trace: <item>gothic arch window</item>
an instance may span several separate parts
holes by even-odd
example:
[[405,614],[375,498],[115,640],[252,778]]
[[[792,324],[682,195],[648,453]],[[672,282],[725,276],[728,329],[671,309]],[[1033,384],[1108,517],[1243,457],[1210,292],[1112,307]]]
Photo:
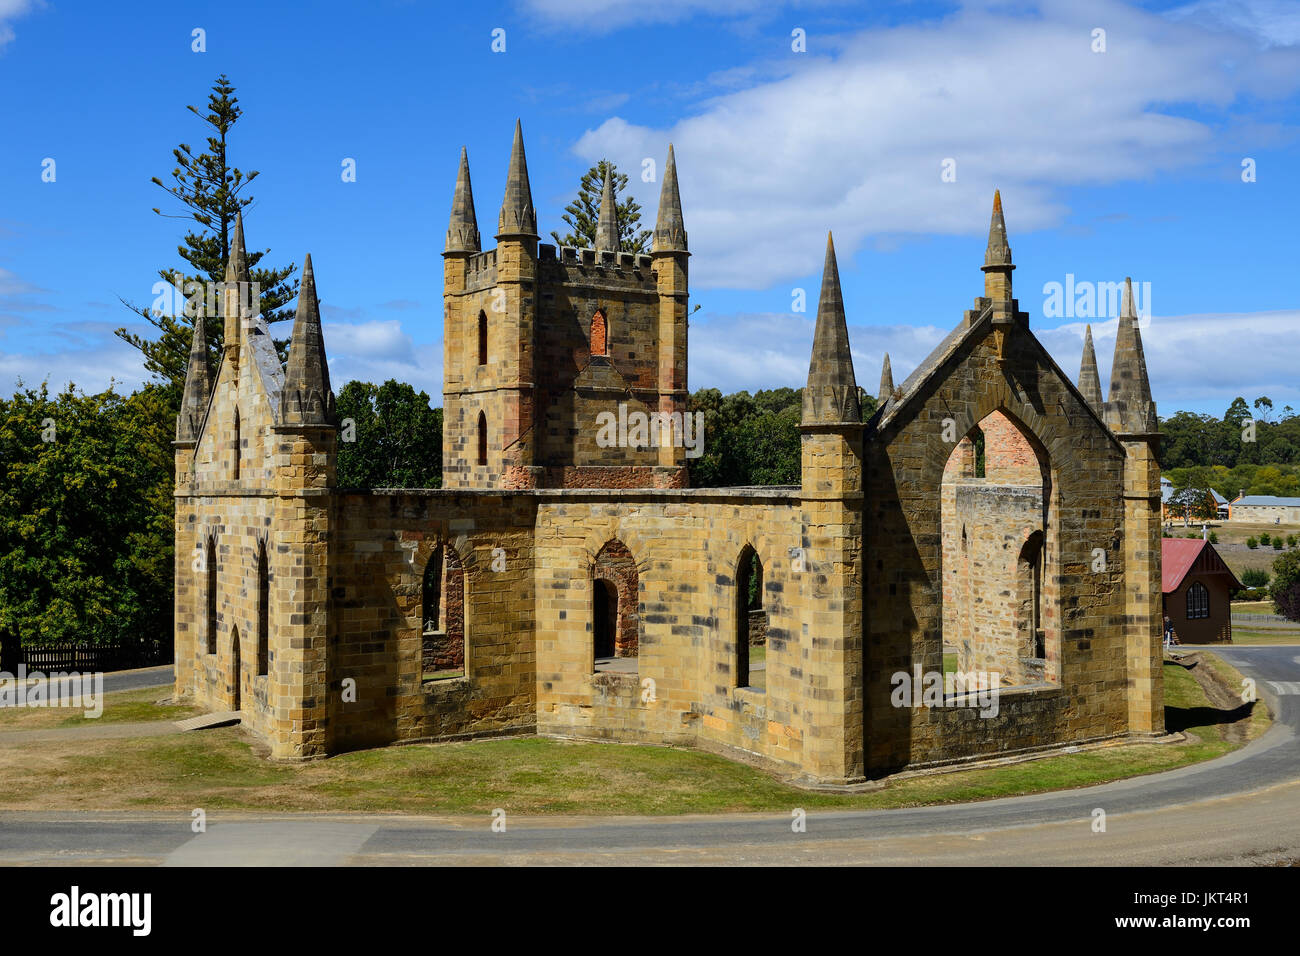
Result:
[[485,312],[481,309],[478,315],[478,365],[486,365],[488,362],[488,320]]
[[488,461],[488,442],[487,425],[485,413],[480,410],[477,423],[477,464],[481,466],[487,465]]
[[1024,642],[1024,656],[1041,660],[1045,655],[1045,638],[1042,622],[1042,587],[1043,577],[1042,568],[1044,536],[1042,531],[1035,531],[1029,536],[1020,553],[1017,569],[1017,580],[1020,599],[1019,618],[1025,633]]
[[265,675],[269,674],[269,631],[270,627],[269,614],[269,569],[265,542],[260,542],[258,552],[257,575],[258,596],[257,615],[257,644],[256,675]]
[[1188,620],[1209,618],[1209,595],[1208,590],[1200,581],[1191,583],[1186,595]]
[[238,480],[240,476],[241,434],[240,414],[237,408],[234,415],[234,434],[231,449],[231,471],[232,479]]
[[[1062,588],[1058,520],[1060,504],[1051,459],[1039,438],[1010,411],[1000,408],[985,414],[953,448],[944,467],[939,496],[940,559],[938,570],[942,599],[943,650],[956,655],[956,672],[998,682],[1001,686],[1057,684],[1061,681],[1061,616]],[[1002,546],[1009,529],[1016,529],[1020,547]]]
[[206,586],[205,591],[206,613],[206,653],[217,654],[217,608],[218,604],[217,559],[216,537],[212,535],[207,538],[205,559],[206,565]]
[[608,340],[607,335],[608,331],[606,315],[602,309],[597,309],[592,319],[590,341],[590,351],[592,355],[598,356],[608,355]]
[[[766,666],[754,660],[756,650],[765,639],[767,616],[763,606],[763,567],[752,546],[746,545],[738,559],[735,579],[734,677],[736,687],[766,690]],[[760,647],[764,657],[766,648]]]
[[592,612],[591,627],[594,671],[634,672],[627,660],[639,658],[640,634],[639,597],[639,571],[631,551],[619,539],[611,539],[605,543],[597,554],[591,568],[592,586]]
[[232,626],[231,663],[231,684],[230,693],[231,703],[230,710],[237,711],[241,709],[241,687],[242,675],[240,637],[238,627]]
[[426,564],[422,580],[421,615],[421,657],[422,679],[428,681],[467,676],[467,648],[465,618],[465,577],[463,565],[455,549],[443,543],[437,547]]

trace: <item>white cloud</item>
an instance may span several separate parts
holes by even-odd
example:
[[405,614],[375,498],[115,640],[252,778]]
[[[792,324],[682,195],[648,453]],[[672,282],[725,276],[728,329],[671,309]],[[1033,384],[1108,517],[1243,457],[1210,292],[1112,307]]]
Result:
[[1184,19],[1219,28],[1225,28],[1253,37],[1263,46],[1291,46],[1300,44],[1300,5],[1293,0],[1200,0],[1168,12],[1174,19]]
[[[1250,400],[1267,394],[1279,409],[1286,403],[1300,409],[1300,382],[1295,373],[1295,350],[1281,346],[1294,340],[1294,329],[1300,326],[1300,310],[1255,313],[1155,316],[1142,323],[1142,337],[1154,399],[1162,416],[1184,408],[1221,413],[1238,394]],[[717,387],[725,393],[786,386],[798,388],[806,383],[814,323],[813,316],[768,313],[714,316],[691,324],[689,388]],[[878,390],[883,354],[889,352],[894,381],[900,383],[925,359],[951,329],[929,325],[849,326],[856,382],[874,396]],[[1086,323],[1072,322],[1049,328],[1031,316],[1033,332],[1073,382],[1077,380]],[[1117,319],[1091,323],[1104,394],[1108,387]]]
[[[1245,37],[1211,33],[1194,23],[1177,22],[1109,0],[1083,5],[1041,0],[1011,15],[973,3],[941,21],[868,30],[843,39],[833,57],[795,56],[792,74],[715,97],[669,129],[651,129],[615,116],[581,136],[573,150],[589,162],[607,155],[624,169],[639,169],[644,156],[662,162],[669,140],[675,144],[695,287],[764,288],[817,270],[827,228],[834,230],[842,262],[867,242],[890,236],[981,235],[986,229],[993,188],[1001,187],[1012,235],[1061,224],[1067,211],[1063,197],[1067,187],[1143,180],[1212,158],[1218,146],[1211,126],[1177,114],[1187,105],[1223,110],[1242,96],[1282,97],[1300,87],[1300,50],[1259,50]],[[634,176],[630,186],[651,217],[657,206],[658,183],[644,184]],[[1091,31],[1100,23],[1107,29],[1107,53],[1091,52]],[[940,181],[941,162],[956,160],[957,182]]]
[[148,380],[138,351],[110,335],[106,340],[87,347],[51,352],[18,354],[0,351],[0,383],[4,384],[5,394],[12,394],[20,380],[28,387],[36,387],[48,379],[52,393],[58,391],[70,382],[86,393],[102,392],[112,383],[119,392],[128,393],[135,390]]
[[413,363],[413,344],[410,336],[405,333],[398,320],[385,320],[351,324],[333,321],[322,323],[328,354],[331,361],[336,357],[363,360],[377,360],[399,365]]
[[15,38],[15,34],[9,22],[33,10],[40,4],[41,0],[0,0],[0,51]]
[[808,0],[783,4],[766,0],[625,0],[520,0],[519,6],[544,24],[591,33],[603,33],[635,24],[667,24],[676,23],[701,15],[728,18],[750,17],[756,15],[770,15],[785,6],[804,7],[822,6],[838,0]]

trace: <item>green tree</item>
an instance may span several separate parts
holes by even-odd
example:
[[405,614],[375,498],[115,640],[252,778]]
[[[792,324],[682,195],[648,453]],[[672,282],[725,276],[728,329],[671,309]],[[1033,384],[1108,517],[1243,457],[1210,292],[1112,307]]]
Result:
[[1278,613],[1290,620],[1300,621],[1300,551],[1286,551],[1273,561],[1273,578],[1269,592]]
[[647,253],[652,231],[638,228],[641,216],[641,208],[634,198],[624,192],[629,177],[618,172],[616,166],[603,158],[582,176],[577,198],[566,207],[562,218],[569,228],[569,233],[562,238],[555,230],[550,234],[558,245],[589,248],[594,245],[601,197],[606,169],[611,171],[616,196],[625,196],[620,202],[616,200],[621,252]]
[[[443,409],[431,409],[428,394],[391,379],[380,385],[352,380],[336,396],[336,412],[344,428],[340,437],[337,476],[339,486],[349,488],[429,488],[441,486]],[[348,419],[351,423],[353,441],[346,440],[349,434]]]
[[[176,250],[185,266],[159,269],[158,275],[167,288],[178,288],[186,298],[196,302],[207,297],[190,295],[195,288],[224,281],[236,214],[254,201],[245,189],[258,174],[255,170],[246,174],[230,162],[229,135],[242,112],[227,77],[223,73],[212,87],[205,115],[197,106],[186,107],[207,126],[206,150],[196,155],[190,145],[183,143],[173,150],[174,163],[168,182],[154,176],[152,181],[181,204],[185,211],[173,217],[195,222]],[[177,409],[185,377],[192,336],[193,315],[175,314],[176,309],[134,305],[123,300],[128,307],[157,330],[157,335],[139,335],[123,327],[115,333],[143,353],[145,369],[160,380],[173,386],[172,398]],[[268,251],[247,250],[251,280],[260,288],[260,311],[269,324],[294,317],[288,306],[297,296],[296,264],[278,268],[263,268],[258,265]],[[206,322],[207,345],[215,363],[223,334],[222,321]],[[275,342],[283,359],[287,339]],[[154,296],[166,290],[155,284]],[[156,207],[154,213],[169,216]]]
[[39,390],[21,388],[10,400],[0,400],[0,564],[0,640],[17,640],[26,645],[57,643],[137,645],[157,641],[169,643],[172,629],[173,522],[171,441],[175,426],[165,386],[151,385],[126,398],[111,390],[89,396],[71,387],[53,398],[44,383]]

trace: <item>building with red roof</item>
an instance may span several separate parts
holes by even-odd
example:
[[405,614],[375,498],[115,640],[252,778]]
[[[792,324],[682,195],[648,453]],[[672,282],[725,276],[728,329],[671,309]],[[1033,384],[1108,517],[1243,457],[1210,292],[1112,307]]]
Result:
[[1162,543],[1162,592],[1165,616],[1172,622],[1179,641],[1184,644],[1231,643],[1230,593],[1242,585],[1209,542],[1202,539],[1163,538]]

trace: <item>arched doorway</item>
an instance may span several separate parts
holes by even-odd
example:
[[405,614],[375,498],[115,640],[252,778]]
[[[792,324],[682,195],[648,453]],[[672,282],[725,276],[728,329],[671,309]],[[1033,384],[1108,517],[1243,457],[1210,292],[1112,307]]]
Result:
[[611,539],[599,550],[592,567],[592,617],[591,626],[594,669],[636,674],[640,649],[639,574],[635,559],[625,545],[617,539]]
[[593,653],[597,666],[614,658],[617,631],[618,597],[616,589],[612,581],[604,578],[596,578],[594,582],[593,599]]

